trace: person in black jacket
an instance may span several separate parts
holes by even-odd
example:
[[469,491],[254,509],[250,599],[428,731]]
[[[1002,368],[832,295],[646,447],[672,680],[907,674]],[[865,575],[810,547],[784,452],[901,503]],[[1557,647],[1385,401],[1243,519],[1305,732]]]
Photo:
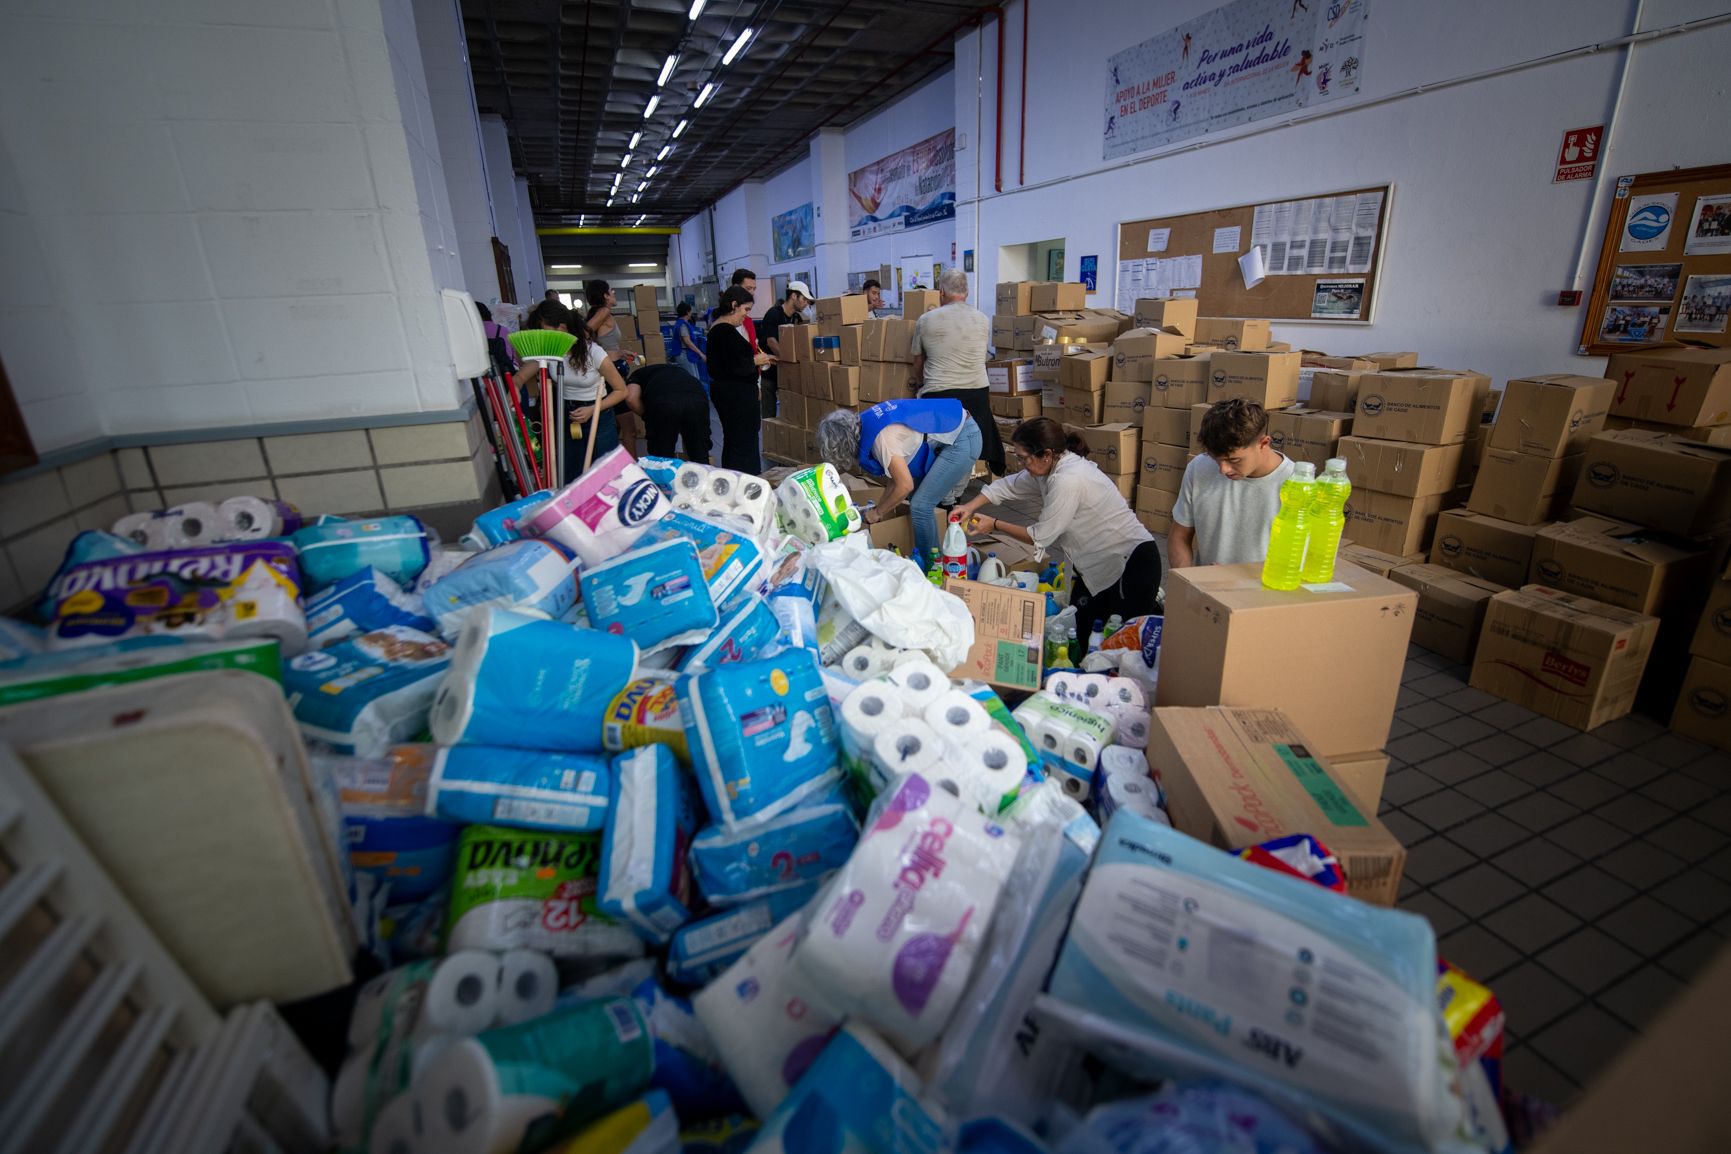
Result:
[[627,380],[628,406],[643,419],[649,455],[673,458],[682,439],[685,459],[696,464],[709,464],[711,437],[708,398],[700,381],[682,366],[668,363],[642,366],[634,371]]
[[761,471],[759,444],[762,421],[758,377],[760,368],[774,360],[768,353],[757,350],[742,329],[753,297],[743,287],[733,286],[721,294],[715,321],[707,340],[711,385],[710,398],[720,418],[723,437],[721,466],[754,475]]

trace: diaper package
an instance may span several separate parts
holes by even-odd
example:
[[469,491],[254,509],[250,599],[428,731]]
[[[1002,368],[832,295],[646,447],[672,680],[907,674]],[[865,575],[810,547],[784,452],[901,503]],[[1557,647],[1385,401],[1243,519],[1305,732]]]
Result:
[[713,820],[728,827],[766,821],[840,780],[833,711],[814,654],[802,649],[773,659],[723,665],[680,679],[677,693],[686,718],[687,742],[704,801]]
[[691,862],[701,892],[712,905],[725,906],[751,901],[778,891],[820,881],[843,866],[859,837],[859,828],[840,784],[767,821],[739,828],[713,825],[699,833],[691,845]]
[[322,522],[298,530],[289,538],[299,557],[308,588],[314,592],[371,566],[405,587],[414,581],[429,562],[429,533],[416,517],[401,515],[365,521]]
[[322,650],[305,653],[289,662],[284,672],[284,689],[304,736],[338,753],[377,757],[394,744],[414,739],[424,731],[435,694],[451,660],[451,650],[441,639],[398,625],[351,637]]
[[663,946],[679,926],[690,920],[692,899],[687,853],[697,825],[697,814],[686,776],[665,746],[649,745],[615,757],[612,813],[605,829],[599,885],[599,905],[608,915],[633,928],[649,943]]
[[589,470],[529,512],[526,535],[548,538],[573,553],[585,567],[602,563],[632,548],[643,534],[671,508],[666,498],[622,446],[597,459]]
[[643,952],[642,942],[630,928],[614,921],[599,908],[596,897],[601,851],[600,834],[560,834],[472,824],[461,831],[451,891],[447,932],[447,949],[537,949],[560,959],[592,961],[610,958],[634,958]]
[[576,752],[601,752],[603,720],[611,700],[611,689],[632,679],[637,659],[637,646],[627,638],[541,619],[485,605],[466,621],[429,719],[432,735],[441,745],[472,744]]
[[470,531],[461,538],[462,544],[475,551],[487,550],[523,538],[525,534],[527,517],[531,511],[544,504],[554,495],[553,490],[543,489],[485,512],[476,517]]
[[336,582],[306,599],[306,615],[309,645],[320,648],[353,635],[393,626],[402,626],[425,633],[437,632],[436,622],[426,614],[423,602],[405,591],[392,578],[372,567],[367,567]]
[[839,538],[857,530],[862,523],[860,515],[839,475],[828,463],[802,469],[789,476],[776,489],[778,509],[782,521],[794,535],[809,543],[818,544]]
[[631,990],[631,995],[647,1022],[654,1042],[655,1068],[650,1085],[666,1093],[675,1104],[682,1119],[693,1120],[722,1117],[743,1112],[748,1109],[727,1074],[702,1023],[697,1018],[689,1000],[666,990],[652,977]]
[[748,595],[738,599],[735,607],[722,613],[719,624],[704,641],[691,646],[682,656],[676,667],[680,672],[694,673],[710,667],[756,659],[777,636],[780,626],[764,600],[754,596]]
[[719,605],[727,604],[739,591],[756,589],[763,576],[764,566],[762,548],[741,523],[724,518],[715,519],[676,509],[651,528],[645,536],[647,542],[686,540],[697,544],[703,574],[715,603]]
[[631,637],[646,654],[703,640],[718,623],[718,613],[700,563],[697,546],[691,540],[679,539],[651,543],[584,569],[580,582],[584,607],[595,630]]
[[676,982],[690,986],[706,985],[731,965],[778,924],[802,910],[818,891],[818,882],[805,882],[786,889],[778,889],[764,898],[733,907],[683,926],[672,937],[667,959],[668,974]]
[[541,539],[513,541],[473,556],[428,587],[423,597],[426,612],[434,618],[442,635],[454,640],[468,617],[485,604],[558,618],[570,610],[578,599],[573,557],[558,545]]
[[417,902],[447,888],[451,874],[459,825],[427,814],[427,786],[431,770],[430,746],[399,745],[377,758],[320,757],[319,766],[329,773],[337,789],[352,868],[390,884],[389,902]]
[[43,629],[24,621],[9,617],[0,619],[0,665],[31,657],[43,653],[46,647],[46,636]]
[[684,716],[673,681],[657,676],[629,680],[609,702],[602,730],[602,743],[606,750],[616,752],[652,744],[665,744],[682,764],[690,765]]
[[835,1036],[765,1124],[750,1150],[755,1154],[805,1154],[812,1151],[857,1151],[861,1154],[903,1154],[910,1151],[940,1151],[946,1148],[947,1117],[938,1105],[923,1100],[920,1080],[885,1042],[861,1024],[851,1022]]
[[609,759],[601,754],[536,751],[474,745],[424,747],[433,751],[425,793],[427,810],[451,821],[492,824],[526,829],[571,832],[599,832],[606,826],[611,804],[613,769]]
[[1464,1107],[1451,1090],[1435,997],[1435,935],[1418,915],[1380,909],[1240,860],[1129,811],[1120,809],[1108,825],[1048,987],[1050,996],[1114,1033],[1116,1061],[1131,1062],[1140,1049],[1146,1066],[1137,1076],[1172,1077],[1222,1073],[1279,1101],[1295,1101],[1355,1131],[1373,1148],[1403,1152],[1455,1150]]

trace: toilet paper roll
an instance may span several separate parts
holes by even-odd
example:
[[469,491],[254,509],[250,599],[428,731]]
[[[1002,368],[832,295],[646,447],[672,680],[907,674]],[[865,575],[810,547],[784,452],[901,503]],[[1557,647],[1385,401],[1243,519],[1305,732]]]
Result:
[[446,1034],[465,1036],[479,1033],[497,1024],[499,1010],[500,958],[493,953],[481,950],[460,950],[441,960],[428,983],[416,1028],[417,1035]]
[[841,708],[841,737],[844,750],[851,756],[859,759],[871,751],[877,735],[905,716],[905,705],[898,687],[886,681],[863,684],[843,700]]
[[673,491],[676,497],[682,496],[691,499],[706,489],[708,469],[701,465],[686,463],[681,465],[674,476]]
[[153,523],[156,519],[156,514],[152,512],[140,512],[130,514],[117,520],[110,529],[114,535],[126,538],[140,545],[150,545],[155,543]]
[[868,645],[860,645],[849,650],[843,657],[839,664],[844,672],[857,680],[864,680],[876,677],[886,671],[887,663],[883,655]]
[[1102,749],[1106,747],[1091,733],[1072,731],[1064,739],[1060,753],[1064,760],[1090,774],[1097,763]]
[[1089,707],[1103,706],[1108,697],[1108,678],[1103,674],[1081,674],[1076,676],[1070,699]]
[[1143,707],[1124,705],[1112,705],[1107,708],[1107,714],[1114,722],[1114,742],[1140,750],[1147,746],[1151,718],[1149,712]]
[[165,510],[159,516],[162,544],[172,548],[184,548],[212,544],[220,535],[221,522],[216,506],[208,502],[191,502]]
[[937,735],[959,750],[965,748],[974,740],[993,730],[991,719],[979,702],[963,690],[951,688],[928,705],[921,716]]
[[923,714],[925,708],[951,688],[950,679],[929,660],[922,658],[893,667],[888,678],[902,690],[904,701],[910,714]]
[[293,507],[278,501],[244,495],[226,499],[217,507],[220,535],[224,540],[253,540],[281,536],[300,528],[300,517]]
[[500,958],[500,972],[497,1002],[497,1022],[501,1025],[513,1025],[538,1018],[553,1011],[558,993],[558,977],[557,970],[550,956],[539,951],[510,950]]
[[903,666],[918,662],[929,662],[929,657],[921,650],[898,650],[891,662],[891,670],[899,669]]
[[883,775],[885,783],[902,774],[925,771],[940,764],[945,754],[945,745],[925,722],[916,717],[905,717],[887,725],[874,736],[872,744],[872,760]]
[[953,744],[942,764],[930,772],[942,784],[949,783],[964,800],[970,802],[987,815],[998,814],[1006,794],[1012,794],[1021,787],[1027,770],[1027,756],[1021,745],[1001,729],[989,726],[985,731],[969,735],[965,744]]
[[368,1148],[369,1154],[400,1154],[422,1150],[422,1137],[412,1096],[404,1093],[392,1099],[379,1112],[374,1120]]
[[1060,671],[1049,674],[1044,687],[1046,691],[1061,700],[1070,700],[1076,697],[1076,686],[1078,674],[1067,671]]
[[357,1051],[345,1059],[332,1086],[330,1106],[331,1123],[341,1149],[365,1148],[368,1105],[370,1100],[390,1100],[407,1090],[415,1077],[455,1040],[447,1036],[434,1036],[411,1043],[407,1067],[401,1062],[401,1049],[388,1050],[384,1061],[379,1061],[379,1051],[371,1047]]
[[1132,706],[1146,710],[1147,704],[1146,696],[1140,684],[1128,677],[1114,677],[1109,679],[1105,700],[1108,705]]
[[759,478],[746,476],[737,488],[737,499],[743,505],[763,506],[773,502],[773,490],[767,483]]
[[716,470],[710,473],[706,480],[706,491],[710,496],[723,502],[731,502],[735,499],[737,488],[734,478],[728,471]]
[[1102,750],[1099,761],[1099,767],[1103,774],[1129,776],[1135,778],[1146,778],[1150,775],[1146,757],[1143,752],[1121,745],[1111,745]]
[[1138,779],[1125,775],[1107,775],[1101,787],[1098,802],[1103,823],[1119,810],[1124,809],[1170,826],[1170,820],[1160,805],[1158,788],[1151,779]]

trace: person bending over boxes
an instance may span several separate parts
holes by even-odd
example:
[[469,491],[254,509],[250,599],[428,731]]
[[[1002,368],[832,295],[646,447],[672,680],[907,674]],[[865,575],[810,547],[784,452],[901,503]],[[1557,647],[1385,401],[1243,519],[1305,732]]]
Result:
[[1271,445],[1267,415],[1262,406],[1240,397],[1218,402],[1204,416],[1198,436],[1205,452],[1188,462],[1173,509],[1168,545],[1170,568],[1264,561],[1271,524],[1280,507],[1280,485],[1294,473],[1293,462]]

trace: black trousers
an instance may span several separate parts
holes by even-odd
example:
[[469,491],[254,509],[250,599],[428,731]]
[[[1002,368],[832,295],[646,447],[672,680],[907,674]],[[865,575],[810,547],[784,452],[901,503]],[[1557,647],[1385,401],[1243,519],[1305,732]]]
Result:
[[778,413],[778,375],[776,369],[770,369],[761,375],[759,383],[761,412],[763,419],[774,419]]
[[930,399],[951,399],[960,402],[979,427],[982,435],[982,450],[980,458],[995,477],[1004,476],[1006,469],[1005,448],[990,406],[990,390],[986,388],[968,388],[923,394]]
[[1162,569],[1158,542],[1150,540],[1139,544],[1127,559],[1123,573],[1117,583],[1097,593],[1090,591],[1079,575],[1073,589],[1071,603],[1077,607],[1077,635],[1085,642],[1096,626],[1116,614],[1125,619],[1157,613]]
[[679,440],[683,439],[686,460],[699,464],[708,464],[712,448],[708,398],[700,392],[655,398],[653,402],[646,403],[643,418],[649,455],[674,457]]
[[723,438],[721,467],[755,475],[761,473],[761,459],[759,449],[762,419],[757,380],[743,381],[713,379],[711,385],[710,398],[721,421]]

